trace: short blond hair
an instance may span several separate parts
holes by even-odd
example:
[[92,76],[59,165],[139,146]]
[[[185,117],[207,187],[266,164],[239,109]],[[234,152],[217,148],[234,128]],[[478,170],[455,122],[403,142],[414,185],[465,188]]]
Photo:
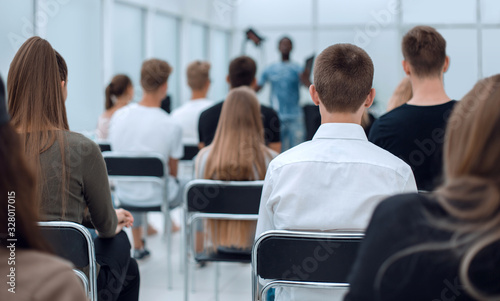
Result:
[[144,61],[141,70],[141,85],[144,90],[148,92],[153,92],[158,90],[160,86],[167,82],[168,78],[172,71],[172,67],[165,61],[157,59],[151,59]]
[[209,62],[199,61],[198,60],[189,64],[187,70],[187,82],[189,87],[193,90],[202,90],[206,84],[209,80],[209,72],[211,66]]

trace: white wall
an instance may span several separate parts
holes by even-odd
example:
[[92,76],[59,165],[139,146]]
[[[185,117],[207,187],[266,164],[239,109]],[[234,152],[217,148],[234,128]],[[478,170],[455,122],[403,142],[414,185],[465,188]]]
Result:
[[[337,43],[352,43],[364,48],[374,61],[375,69],[374,86],[377,90],[378,112],[383,112],[387,101],[403,75],[401,64],[402,57],[400,48],[401,38],[412,26],[424,24],[434,26],[446,38],[448,46],[447,51],[451,61],[451,66],[445,77],[445,86],[451,98],[461,99],[479,78],[500,72],[500,61],[496,58],[500,45],[500,0],[424,0],[420,1],[408,0],[311,0],[307,1],[295,0],[258,0],[246,1],[235,1],[235,25],[232,56],[240,55],[245,31],[250,26],[267,39],[263,46],[264,52],[248,43],[246,53],[256,59],[260,73],[266,65],[279,60],[277,48],[278,38],[287,34],[293,39],[294,45],[292,60],[304,65],[304,58],[313,53],[319,54],[325,47]],[[260,101],[268,102],[268,88],[259,94]],[[301,102],[306,103],[311,100],[303,88]]]
[[[154,57],[166,60],[175,69],[169,80],[169,93],[172,98],[173,109],[188,100],[190,95],[185,78],[185,68],[194,57],[218,62],[211,75],[214,87],[209,94],[215,99],[222,99],[227,91],[224,79],[229,58],[231,34],[232,13],[219,5],[218,1],[196,0],[17,0],[0,0],[0,73],[5,80],[7,76],[9,65],[17,50],[28,37],[38,35],[48,40],[66,59],[69,71],[67,110],[71,130],[85,132],[92,131],[96,127],[97,119],[104,109],[104,90],[114,74],[124,73],[130,76],[134,83],[136,94],[134,100],[138,101],[142,95],[139,82],[142,60]],[[190,27],[196,28],[190,36]],[[204,29],[197,31],[197,27]]]

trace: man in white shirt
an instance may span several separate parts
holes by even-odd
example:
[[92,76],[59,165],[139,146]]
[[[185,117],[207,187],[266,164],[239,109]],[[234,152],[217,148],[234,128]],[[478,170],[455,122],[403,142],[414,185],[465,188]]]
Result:
[[[179,159],[183,156],[183,147],[181,142],[182,130],[178,124],[165,112],[160,108],[161,102],[167,92],[167,81],[172,69],[167,62],[156,59],[150,59],[143,63],[141,71],[141,85],[143,89],[143,99],[138,103],[129,105],[117,111],[112,118],[109,133],[109,139],[113,151],[122,152],[149,153],[158,153],[164,156],[168,163],[165,172],[169,176],[168,191],[170,206],[174,207],[182,202],[180,188],[176,179]],[[118,182],[116,186],[116,193],[120,202],[134,205],[147,206],[157,206],[161,204],[163,190],[161,186],[150,183],[122,183]],[[134,224],[132,231],[134,242],[134,257],[141,259],[149,255],[149,251],[145,250],[142,238],[143,214],[133,213],[134,217]]]
[[210,68],[210,62],[194,61],[187,67],[187,81],[192,93],[191,100],[180,107],[174,110],[171,114],[172,119],[178,123],[182,128],[183,132],[182,143],[186,145],[198,146],[199,141],[198,132],[198,123],[200,115],[203,111],[214,104],[214,102],[206,98],[211,84],[209,76]]
[[[349,44],[337,44],[325,49],[316,59],[314,70],[314,85],[310,85],[310,93],[314,103],[319,106],[322,122],[312,141],[305,142],[276,157],[269,165],[261,199],[256,237],[269,230],[277,229],[323,231],[344,230],[365,230],[375,206],[387,196],[405,192],[416,192],[416,184],[410,167],[397,157],[369,142],[361,125],[362,113],[371,106],[376,93],[372,86],[374,69],[372,61],[366,52],[359,47]],[[283,288],[276,290],[276,300],[339,300],[345,292],[332,290],[315,290]]]

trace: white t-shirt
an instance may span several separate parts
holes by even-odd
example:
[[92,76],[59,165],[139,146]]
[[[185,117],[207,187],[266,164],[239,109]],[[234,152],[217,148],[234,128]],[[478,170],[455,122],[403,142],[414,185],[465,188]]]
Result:
[[[168,114],[160,108],[147,107],[136,104],[130,104],[115,112],[110,122],[109,137],[108,137],[112,150],[118,152],[152,152],[162,154],[165,158],[166,162],[165,167],[165,174],[169,175],[168,166],[168,158],[179,159],[183,156],[183,146],[181,142],[182,130],[180,126],[172,120]],[[116,188],[117,197],[124,203],[137,204],[139,201],[141,206],[153,206],[161,204],[162,191],[160,186],[150,183],[123,183],[118,182]],[[176,188],[175,181],[171,179],[168,186],[168,194],[170,199],[177,193]]]
[[185,145],[198,145],[199,141],[198,126],[200,116],[203,111],[214,105],[213,101],[204,98],[200,99],[191,100],[180,107],[172,111],[171,116],[173,120],[179,124],[182,128],[183,132],[182,143]]

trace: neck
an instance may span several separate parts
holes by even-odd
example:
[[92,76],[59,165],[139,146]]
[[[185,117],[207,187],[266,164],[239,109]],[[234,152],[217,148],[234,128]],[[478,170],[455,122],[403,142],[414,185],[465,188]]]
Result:
[[325,108],[321,106],[320,108],[321,120],[321,124],[330,123],[350,123],[362,125],[361,124],[362,115],[364,111],[365,110],[361,109],[354,113],[333,113],[327,112]]
[[148,93],[144,93],[142,100],[139,103],[139,105],[147,107],[160,107],[163,97],[160,96],[160,95]]
[[282,52],[282,61],[285,62],[290,60],[290,54],[283,54]]
[[450,99],[446,93],[444,89],[443,79],[442,74],[440,77],[428,78],[421,78],[411,77],[413,96],[407,104],[425,106],[432,105],[436,105],[448,102]]
[[199,91],[192,90],[192,93],[191,100],[202,99],[202,98],[206,98],[207,92],[206,92],[202,90],[197,90]]
[[128,97],[124,97],[120,98],[121,97],[117,98],[115,103],[113,107],[114,108],[120,108],[128,104],[129,102],[129,101]]

